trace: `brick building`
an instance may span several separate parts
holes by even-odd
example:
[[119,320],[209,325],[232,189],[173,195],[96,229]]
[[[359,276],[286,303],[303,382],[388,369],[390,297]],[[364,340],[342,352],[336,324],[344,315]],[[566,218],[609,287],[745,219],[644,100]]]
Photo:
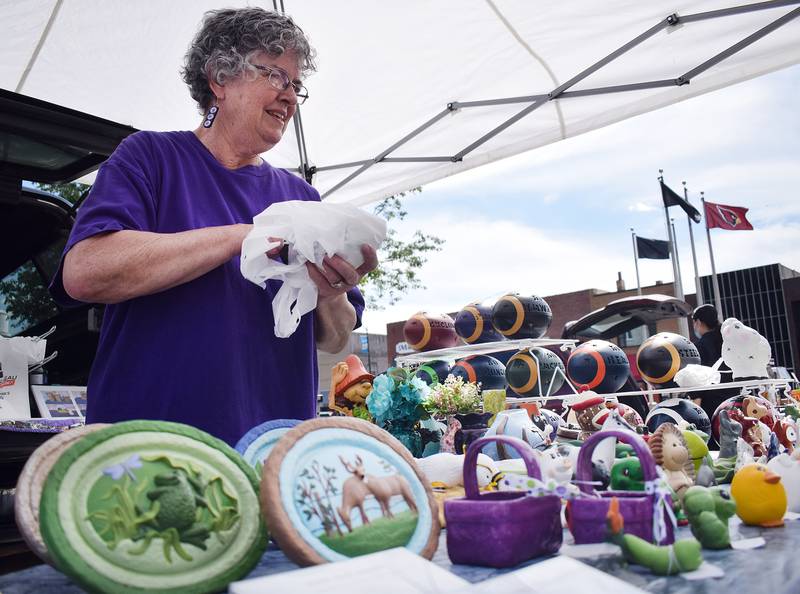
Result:
[[[780,264],[770,265],[721,273],[718,277],[722,299],[724,317],[736,317],[765,336],[772,346],[775,365],[800,370],[800,273]],[[553,319],[546,337],[560,339],[565,324],[603,307],[612,301],[637,295],[637,289],[625,289],[623,281],[617,280],[617,291],[587,289],[544,297],[553,311]],[[645,337],[660,332],[679,332],[677,319],[661,321],[649,328],[640,328],[619,337],[616,342],[629,354],[635,353]],[[392,365],[397,354],[396,348],[404,339],[402,330],[405,320],[387,324],[387,363]],[[659,294],[674,296],[674,283],[658,283],[642,288],[642,294]],[[700,279],[705,295],[712,295],[710,275]],[[691,306],[696,305],[696,295],[691,294],[684,297]],[[458,312],[449,312],[454,317]]]

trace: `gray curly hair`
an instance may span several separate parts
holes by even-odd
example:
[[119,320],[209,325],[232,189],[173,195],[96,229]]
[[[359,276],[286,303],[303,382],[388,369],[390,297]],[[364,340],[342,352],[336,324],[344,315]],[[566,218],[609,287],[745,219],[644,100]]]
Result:
[[209,85],[209,78],[223,85],[226,80],[240,75],[244,72],[252,69],[249,61],[253,54],[262,51],[273,57],[278,57],[290,49],[297,55],[299,68],[302,76],[316,70],[316,53],[302,29],[287,15],[254,7],[249,8],[213,10],[206,12],[200,29],[188,49],[181,74],[201,112],[205,112],[214,103],[215,97]]

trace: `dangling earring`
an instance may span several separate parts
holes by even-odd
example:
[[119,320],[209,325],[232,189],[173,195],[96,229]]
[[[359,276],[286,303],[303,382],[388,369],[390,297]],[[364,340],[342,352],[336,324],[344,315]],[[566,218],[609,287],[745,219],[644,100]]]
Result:
[[210,128],[213,124],[215,118],[220,108],[215,104],[209,110],[204,120],[203,125],[204,128]]

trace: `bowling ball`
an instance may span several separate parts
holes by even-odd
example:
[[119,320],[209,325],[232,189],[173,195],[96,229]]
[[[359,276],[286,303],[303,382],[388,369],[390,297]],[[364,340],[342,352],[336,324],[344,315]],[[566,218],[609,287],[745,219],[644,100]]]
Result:
[[416,351],[426,351],[456,346],[459,342],[453,319],[446,314],[435,315],[424,312],[419,312],[407,320],[403,328],[404,337],[410,348]]
[[683,398],[673,398],[661,402],[654,408],[650,411],[645,420],[645,423],[650,433],[654,433],[659,426],[665,422],[669,422],[677,425],[683,420],[691,424],[694,424],[697,429],[707,434],[710,434],[711,424],[706,413],[701,407],[690,400]]
[[607,341],[596,339],[582,344],[572,351],[567,361],[566,370],[570,381],[577,386],[586,385],[589,389],[601,394],[606,394],[618,392],[628,379],[630,372],[630,365],[627,357],[622,349],[616,345]]
[[[777,418],[777,413],[774,407],[769,401],[762,397],[758,396],[749,396],[737,395],[722,402],[713,413],[711,421],[711,431],[715,440],[719,443],[719,435],[720,421],[719,416],[721,411],[737,408],[741,411],[743,415],[758,419],[770,428],[773,428]],[[745,399],[749,400],[745,404]]]
[[495,358],[488,355],[474,355],[457,361],[450,370],[450,374],[464,379],[464,381],[477,382],[481,383],[481,390],[506,389],[505,367],[500,361]]
[[419,378],[429,385],[440,383],[444,383],[449,373],[450,365],[447,361],[441,360],[433,360],[420,365],[415,371],[414,376]]
[[492,309],[492,326],[508,339],[521,339],[526,338],[537,339],[542,337],[547,331],[552,319],[551,309],[545,300],[537,296],[526,296],[514,293],[503,296],[495,303]]
[[[505,371],[506,379],[511,390],[519,396],[545,396],[552,380],[550,393],[554,394],[563,386],[564,376],[556,372],[559,368],[563,374],[565,369],[562,361],[555,353],[543,348],[535,347],[528,349],[522,349],[511,357],[507,363]],[[538,361],[538,372],[536,362],[534,355]],[[541,395],[538,389],[541,384]]]
[[492,317],[492,306],[477,303],[473,303],[464,307],[455,317],[455,328],[458,335],[468,344],[491,342],[504,340],[504,336],[494,328],[491,321]]
[[636,356],[636,363],[642,378],[652,385],[662,387],[675,387],[674,377],[677,372],[690,364],[700,365],[701,361],[698,350],[693,343],[683,336],[675,333],[662,332],[647,339],[640,347]]

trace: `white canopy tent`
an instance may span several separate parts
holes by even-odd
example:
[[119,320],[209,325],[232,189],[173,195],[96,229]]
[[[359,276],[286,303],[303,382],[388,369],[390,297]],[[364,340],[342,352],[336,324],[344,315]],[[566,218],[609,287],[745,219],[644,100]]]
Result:
[[[285,8],[308,33],[319,53],[319,71],[306,81],[311,97],[302,109],[302,124],[291,127],[281,144],[264,156],[271,164],[303,172],[332,201],[362,204],[800,62],[800,0],[764,2],[737,6],[736,0],[626,0],[549,2],[541,0],[431,0],[375,1],[285,0]],[[245,4],[204,0],[0,0],[4,17],[0,42],[0,87],[143,129],[193,129],[202,121],[179,75],[183,55],[206,9]],[[272,0],[252,4],[273,8]]]

